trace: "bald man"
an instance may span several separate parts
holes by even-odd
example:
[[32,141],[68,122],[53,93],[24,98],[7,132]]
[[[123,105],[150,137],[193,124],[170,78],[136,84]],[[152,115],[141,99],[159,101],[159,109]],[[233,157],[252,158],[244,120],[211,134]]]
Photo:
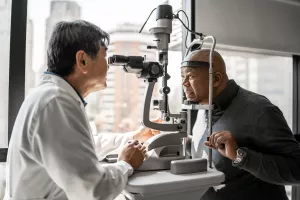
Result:
[[[213,148],[213,163],[216,169],[225,173],[225,180],[222,188],[211,188],[200,200],[217,200],[221,199],[236,200],[264,200],[268,199],[277,200],[288,200],[284,185],[295,184],[300,184],[300,145],[295,139],[282,113],[279,108],[271,103],[266,97],[246,90],[237,85],[234,80],[229,80],[226,71],[225,63],[221,55],[216,50],[213,54],[213,65],[214,69],[213,80],[213,88],[214,86],[213,99],[214,109],[212,118],[213,130],[213,134],[207,142],[208,132],[206,128],[198,130],[194,128],[201,122],[199,114],[202,111],[198,111],[198,115],[193,130],[193,137],[201,139],[193,141],[192,157],[203,157],[203,152],[207,154],[209,148]],[[209,50],[204,49],[192,52],[183,60],[181,69],[182,77],[182,83],[187,99],[195,103],[204,104],[208,104],[209,88]],[[207,111],[204,116],[207,117]],[[193,149],[196,146],[200,147]]]

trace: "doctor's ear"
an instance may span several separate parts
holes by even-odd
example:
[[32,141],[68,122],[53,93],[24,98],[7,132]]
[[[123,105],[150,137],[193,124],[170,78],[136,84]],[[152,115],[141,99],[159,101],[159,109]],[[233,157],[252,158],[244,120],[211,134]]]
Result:
[[213,82],[215,88],[216,87],[217,87],[222,83],[223,79],[223,75],[219,72],[215,72],[213,76],[214,80],[214,84]]
[[76,66],[78,67],[79,71],[80,71],[84,74],[87,74],[88,73],[88,69],[87,64],[88,56],[83,50],[79,50],[76,54]]

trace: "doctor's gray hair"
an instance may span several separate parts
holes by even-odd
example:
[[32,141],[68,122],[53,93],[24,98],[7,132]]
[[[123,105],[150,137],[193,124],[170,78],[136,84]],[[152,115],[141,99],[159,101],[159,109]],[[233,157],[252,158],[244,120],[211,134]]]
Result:
[[91,58],[95,59],[99,51],[101,46],[107,47],[109,43],[109,35],[104,31],[95,25],[86,21],[82,20],[77,20],[72,22],[60,22],[55,26],[50,39],[48,48],[47,53],[47,59],[48,71],[52,72],[56,74],[64,77],[69,75],[73,72],[76,61],[76,53],[80,50],[82,50],[90,56]]

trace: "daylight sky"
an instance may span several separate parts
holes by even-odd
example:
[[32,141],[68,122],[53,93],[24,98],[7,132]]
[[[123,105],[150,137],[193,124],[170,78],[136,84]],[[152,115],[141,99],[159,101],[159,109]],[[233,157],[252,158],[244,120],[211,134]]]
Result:
[[[142,24],[147,18],[151,11],[166,0],[75,0],[81,7],[81,15],[82,19],[92,22],[99,26],[106,31],[113,28],[118,24],[126,22]],[[33,20],[34,31],[33,56],[33,68],[36,72],[43,64],[44,60],[45,42],[45,26],[46,19],[49,15],[50,9],[50,0],[28,0],[28,19]],[[153,13],[147,25],[146,30],[155,25],[155,13]],[[169,3],[174,7],[180,5],[181,0],[170,0]]]

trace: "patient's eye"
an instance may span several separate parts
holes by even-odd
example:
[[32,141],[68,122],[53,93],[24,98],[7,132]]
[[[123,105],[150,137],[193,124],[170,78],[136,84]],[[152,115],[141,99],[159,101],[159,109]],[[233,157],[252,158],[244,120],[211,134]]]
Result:
[[196,77],[195,76],[194,74],[188,74],[187,77],[188,75],[188,79],[192,79]]

